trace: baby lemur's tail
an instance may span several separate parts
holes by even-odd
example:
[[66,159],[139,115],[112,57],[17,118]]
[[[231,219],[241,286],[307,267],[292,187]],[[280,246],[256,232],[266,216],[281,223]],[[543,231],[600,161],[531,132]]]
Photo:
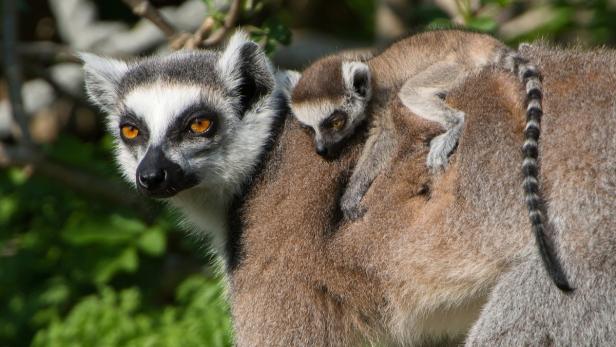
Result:
[[526,92],[526,124],[524,132],[525,139],[522,149],[524,158],[522,167],[524,176],[523,185],[524,193],[532,228],[543,263],[553,281],[558,288],[567,292],[573,290],[569,283],[555,251],[547,240],[544,223],[544,203],[539,191],[538,173],[539,173],[538,159],[540,124],[543,113],[542,108],[542,90],[541,77],[536,67],[523,58],[515,51],[508,51],[501,55],[501,65],[518,76],[524,85]]

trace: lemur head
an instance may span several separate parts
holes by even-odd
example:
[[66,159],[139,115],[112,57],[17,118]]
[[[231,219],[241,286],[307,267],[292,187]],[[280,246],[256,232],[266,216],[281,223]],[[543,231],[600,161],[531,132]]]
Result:
[[313,131],[315,150],[319,155],[326,157],[333,155],[339,144],[353,134],[358,125],[366,118],[366,109],[371,97],[371,73],[368,65],[361,61],[346,61],[344,56],[334,56],[324,58],[314,63],[303,72],[291,95],[290,108],[300,123]]
[[80,55],[84,62],[86,89],[90,99],[108,114],[108,128],[116,142],[116,157],[125,178],[146,195],[157,198],[168,198],[195,187],[213,190],[237,189],[256,164],[256,158],[267,141],[269,131],[277,110],[273,95],[276,84],[269,60],[258,45],[248,40],[245,34],[238,32],[230,40],[224,51],[182,51],[163,57],[151,57],[132,62],[126,62],[85,54]]

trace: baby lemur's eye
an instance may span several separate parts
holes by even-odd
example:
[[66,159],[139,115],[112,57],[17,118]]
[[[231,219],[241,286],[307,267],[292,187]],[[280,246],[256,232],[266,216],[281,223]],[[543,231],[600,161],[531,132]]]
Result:
[[124,139],[128,140],[132,140],[138,137],[140,132],[138,128],[134,126],[129,124],[126,124],[121,126],[121,134]]
[[337,112],[332,115],[332,116],[329,121],[329,127],[334,130],[339,131],[343,129],[346,123],[346,116],[342,113]]
[[213,128],[213,120],[209,118],[196,118],[191,122],[190,126],[190,130],[194,133],[200,135],[209,133]]

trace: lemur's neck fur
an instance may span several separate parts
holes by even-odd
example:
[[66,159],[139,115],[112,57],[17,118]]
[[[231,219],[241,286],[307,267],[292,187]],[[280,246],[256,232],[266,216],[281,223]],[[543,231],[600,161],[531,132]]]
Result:
[[257,105],[245,115],[245,122],[241,131],[245,133],[236,137],[245,140],[234,145],[242,149],[242,158],[236,158],[237,165],[233,166],[223,175],[225,179],[210,186],[201,185],[178,194],[170,200],[172,205],[182,211],[190,224],[200,233],[204,233],[210,238],[215,252],[224,259],[225,272],[229,273],[235,269],[241,260],[241,236],[242,232],[241,209],[247,193],[265,165],[266,157],[277,140],[288,111],[286,107],[285,96],[280,91],[276,90],[262,102]]

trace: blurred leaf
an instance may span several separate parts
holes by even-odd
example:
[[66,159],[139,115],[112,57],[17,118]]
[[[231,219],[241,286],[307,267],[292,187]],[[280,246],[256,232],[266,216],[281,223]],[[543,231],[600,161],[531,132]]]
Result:
[[40,299],[42,303],[47,304],[57,304],[65,302],[68,298],[70,294],[70,289],[62,278],[57,277],[57,278],[52,279],[48,285],[47,289],[40,294]]
[[138,246],[146,253],[150,255],[156,256],[162,254],[165,249],[165,236],[162,228],[156,227],[148,229],[145,233],[144,232],[141,236],[138,241]]
[[505,7],[509,5],[514,1],[512,0],[482,0],[481,3],[482,5],[491,4],[497,4],[501,6],[501,7]]
[[91,244],[106,244],[110,245],[114,244],[129,243],[147,229],[143,222],[137,219],[131,219],[118,215],[105,216],[93,218],[85,214],[78,214],[76,213],[71,216],[63,230],[62,235],[64,239],[72,244],[79,246]]
[[429,23],[427,29],[431,30],[442,29],[447,29],[455,27],[455,26],[451,20],[446,18],[438,18],[433,20],[433,21]]
[[497,23],[494,19],[487,17],[475,17],[470,19],[466,23],[469,28],[480,31],[485,32],[491,32],[495,31],[497,27]]
[[279,43],[285,45],[291,44],[292,34],[290,29],[283,24],[277,19],[268,20],[265,24],[266,29],[267,27],[269,37]]
[[17,185],[21,185],[25,183],[27,181],[28,177],[26,170],[18,168],[11,168],[8,170],[9,176],[9,178],[12,184]]
[[252,39],[264,46],[265,51],[269,54],[273,53],[274,51],[280,44],[287,45],[291,42],[292,34],[289,28],[283,24],[276,18],[269,18],[264,24],[262,28],[252,27],[250,33]]
[[0,197],[0,225],[9,221],[16,212],[18,208],[16,198],[12,196],[8,196],[4,197]]
[[94,152],[94,150],[91,144],[84,143],[76,138],[69,136],[62,136],[52,147],[48,147],[48,150],[52,156],[61,161],[75,165],[89,165]]
[[136,249],[131,247],[125,249],[115,257],[110,259],[106,259],[104,258],[97,261],[93,270],[95,282],[101,284],[106,283],[110,280],[112,276],[121,271],[128,272],[134,272],[137,268],[139,262]]

